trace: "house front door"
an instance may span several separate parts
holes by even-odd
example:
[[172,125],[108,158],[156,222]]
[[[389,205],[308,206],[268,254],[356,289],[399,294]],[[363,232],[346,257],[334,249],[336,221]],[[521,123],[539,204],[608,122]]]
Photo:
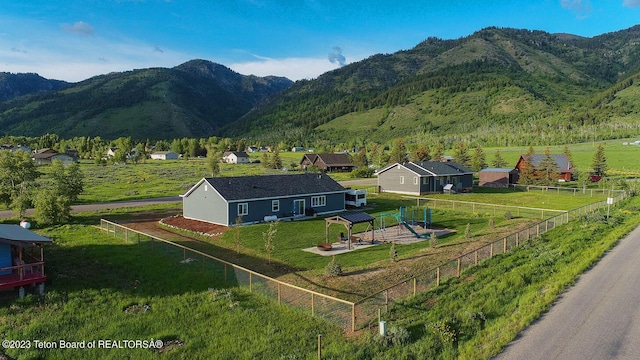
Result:
[[305,213],[305,200],[303,199],[293,200],[293,215],[296,216],[303,216]]

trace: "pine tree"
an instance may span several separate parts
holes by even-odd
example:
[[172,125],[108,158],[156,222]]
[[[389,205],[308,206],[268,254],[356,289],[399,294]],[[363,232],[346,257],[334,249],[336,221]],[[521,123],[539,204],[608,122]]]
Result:
[[567,158],[570,164],[574,163],[573,162],[572,154],[567,144],[565,144],[564,147],[563,153]]
[[486,158],[483,150],[481,146],[477,145],[471,158],[471,168],[475,171],[479,171],[482,169],[487,167]]
[[535,169],[533,165],[532,154],[526,154],[522,156],[522,162],[520,167],[520,171],[518,180],[518,184],[525,185],[530,185],[534,184],[535,180]]
[[553,158],[550,153],[549,147],[546,147],[544,157],[540,162],[537,169],[536,173],[539,185],[549,186],[554,184],[557,180],[559,175],[558,170],[558,165]]
[[607,172],[608,168],[606,161],[607,161],[602,144],[599,144],[596,152],[594,155],[592,163],[592,167],[595,175],[602,177],[605,177]]
[[399,138],[395,140],[393,147],[391,150],[390,158],[390,162],[395,163],[403,163],[407,161],[407,151],[406,146],[403,139]]
[[466,143],[462,142],[458,142],[455,147],[453,156],[455,160],[456,163],[469,167],[471,166],[470,162],[471,158],[468,152],[468,147]]
[[499,149],[495,152],[494,159],[492,163],[492,166],[496,168],[506,168],[507,166],[507,164],[505,160],[503,159]]

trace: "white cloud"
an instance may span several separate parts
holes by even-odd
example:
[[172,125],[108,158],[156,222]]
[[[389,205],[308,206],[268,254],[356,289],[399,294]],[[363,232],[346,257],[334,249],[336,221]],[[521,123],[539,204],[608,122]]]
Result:
[[592,13],[593,7],[590,0],[560,0],[560,5],[561,3],[562,8],[570,10],[575,13],[577,18],[582,19],[589,17]]
[[93,35],[94,31],[94,28],[89,24],[85,22],[81,21],[78,21],[73,24],[63,24],[62,27],[66,32],[69,32],[74,33],[80,35]]
[[267,76],[272,75],[279,76],[283,76],[293,80],[310,79],[315,78],[324,73],[338,68],[340,64],[328,62],[326,58],[289,58],[277,59],[260,57],[258,61],[239,62],[226,65],[238,73],[246,75]]
[[623,6],[629,7],[631,8],[640,7],[640,0],[624,0],[623,2]]

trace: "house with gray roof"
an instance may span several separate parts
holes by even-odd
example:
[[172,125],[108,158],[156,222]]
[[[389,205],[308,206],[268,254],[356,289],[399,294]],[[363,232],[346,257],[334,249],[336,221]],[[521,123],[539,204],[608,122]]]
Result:
[[[550,154],[553,161],[557,166],[558,178],[560,180],[567,181],[571,181],[573,175],[575,171],[572,164],[568,158],[565,154]],[[539,166],[545,159],[545,155],[541,154],[530,154],[529,156],[531,160],[534,171],[534,175],[537,170]],[[525,165],[527,156],[527,155],[523,153],[520,157],[515,167],[519,174],[522,170]]]
[[310,166],[315,166],[321,170],[328,172],[333,172],[337,171],[344,172],[349,172],[355,169],[356,167],[351,161],[349,154],[345,153],[323,153],[321,154],[305,154],[300,161],[300,165],[303,170],[305,170]]
[[325,174],[309,173],[303,174],[203,178],[183,195],[183,216],[188,219],[192,219],[226,226],[235,225],[237,217],[242,216],[242,223],[247,224],[278,219],[295,219],[307,216],[320,215],[340,212],[345,210],[345,194],[347,190],[334,180]]
[[473,170],[454,162],[414,162],[396,163],[388,166],[376,172],[378,179],[378,187],[381,192],[388,192],[411,195],[421,195],[432,193],[442,192],[445,186],[450,184],[455,191],[460,192],[470,191],[473,186]]

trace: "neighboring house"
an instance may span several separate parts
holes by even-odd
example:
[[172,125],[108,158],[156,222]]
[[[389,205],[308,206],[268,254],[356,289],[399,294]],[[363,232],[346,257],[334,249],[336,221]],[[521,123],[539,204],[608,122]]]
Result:
[[222,161],[225,163],[241,164],[242,163],[250,163],[250,159],[248,154],[247,153],[243,151],[239,152],[234,152],[228,151],[223,153],[223,156]]
[[118,148],[109,148],[107,151],[106,155],[108,159],[109,158],[114,157],[116,153],[117,149]]
[[443,191],[446,185],[450,184],[453,185],[451,190],[459,192],[470,191],[473,186],[473,170],[459,164],[452,162],[406,162],[401,164],[397,163],[388,166],[376,172],[378,179],[378,186],[381,192],[387,192],[414,195],[421,195]]
[[32,159],[39,165],[46,165],[51,164],[55,160],[60,160],[63,164],[68,165],[74,162],[77,162],[77,158],[71,154],[65,153],[59,153],[52,149],[48,148],[36,150],[33,154]]
[[346,189],[326,174],[314,174],[308,174],[204,178],[182,195],[183,201],[183,216],[187,218],[226,226],[235,225],[237,217],[242,216],[242,223],[246,224],[278,219],[290,219],[318,214],[326,214],[345,211],[345,195]]
[[158,151],[153,153],[150,156],[151,159],[158,160],[172,160],[180,158],[178,153],[171,151]]
[[259,151],[259,148],[255,146],[248,146],[246,150],[247,153],[255,153]]
[[454,157],[448,155],[444,155],[440,157],[440,161],[443,162],[452,162],[454,161]]
[[31,153],[34,151],[30,148],[22,145],[17,145],[19,146],[13,147],[10,150],[14,152],[17,151],[24,151],[30,153]]
[[32,284],[41,284],[40,290],[44,291],[44,284],[47,279],[44,272],[44,261],[42,245],[52,243],[51,239],[36,234],[18,225],[1,224],[0,227],[0,289],[19,287]]
[[518,171],[514,169],[508,168],[485,168],[478,172],[479,178],[479,186],[490,187],[507,187],[511,184],[515,184],[518,177]]
[[304,152],[305,150],[305,148],[303,147],[294,147],[290,150],[293,152]]
[[[574,171],[573,166],[565,154],[551,154],[552,158],[557,165],[558,176],[558,180],[571,181]],[[533,154],[530,155],[533,168],[534,168],[534,174],[539,165],[544,159],[546,155],[540,154]],[[519,174],[521,170],[525,161],[526,154],[520,156],[515,168]],[[516,177],[515,181],[516,183],[518,179]]]
[[324,154],[307,154],[303,155],[300,165],[303,170],[305,170],[310,166],[315,166],[323,171],[332,172],[338,171],[347,172],[354,170],[357,167],[352,163],[348,154],[344,153],[326,153]]

